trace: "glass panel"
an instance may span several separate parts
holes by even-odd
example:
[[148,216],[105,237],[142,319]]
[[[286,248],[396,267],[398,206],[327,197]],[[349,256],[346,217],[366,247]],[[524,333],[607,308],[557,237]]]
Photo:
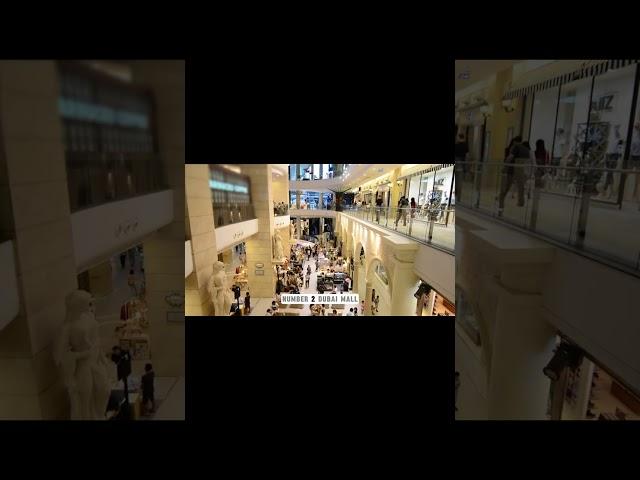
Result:
[[[595,168],[622,169],[624,161],[623,159],[633,95],[636,66],[632,65],[625,68],[612,70],[595,78],[590,122],[594,128],[589,128],[589,164]],[[618,204],[622,175],[613,171],[594,171],[590,179],[595,188],[589,188],[591,199],[588,208],[584,244],[589,250],[599,252],[631,264],[637,261],[640,248],[640,232],[636,215],[630,212],[638,213],[635,209],[611,209],[610,205]],[[623,235],[612,235],[609,226],[614,221],[617,230],[627,232]],[[635,175],[630,175],[629,190],[635,181]]]

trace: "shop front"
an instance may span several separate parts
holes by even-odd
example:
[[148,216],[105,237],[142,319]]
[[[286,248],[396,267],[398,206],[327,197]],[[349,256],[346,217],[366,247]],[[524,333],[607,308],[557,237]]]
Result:
[[418,217],[426,216],[427,211],[431,208],[439,208],[443,210],[447,210],[455,206],[455,193],[453,188],[454,180],[454,164],[438,164],[404,178],[405,182],[404,195],[410,201],[414,198],[418,209]]
[[548,407],[548,418],[554,420],[640,420],[640,395],[627,386],[613,373],[587,353],[582,351],[572,343],[558,336],[555,354],[543,372],[552,379]]
[[417,316],[455,316],[456,314],[455,305],[440,293],[424,281],[422,281],[418,289],[414,295],[417,299],[416,306],[416,312]]
[[[624,201],[640,202],[640,175],[626,175],[616,170],[627,169],[640,170],[640,112],[638,106],[638,64],[631,61],[611,60],[595,64],[588,68],[553,78],[507,93],[505,97],[512,98],[528,96],[533,100],[526,103],[528,110],[523,115],[531,118],[528,131],[523,132],[523,138],[528,140],[535,153],[537,164],[549,165],[548,169],[540,170],[538,181],[544,192],[573,197],[581,195],[585,180],[589,180],[589,195],[592,200],[612,204],[620,204]],[[581,167],[597,168],[592,178],[585,179],[580,171]]]

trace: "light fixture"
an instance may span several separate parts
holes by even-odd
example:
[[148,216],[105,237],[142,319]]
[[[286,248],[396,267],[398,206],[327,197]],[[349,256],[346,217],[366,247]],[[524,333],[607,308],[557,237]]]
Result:
[[480,111],[481,113],[485,119],[490,118],[493,112],[493,106],[491,105],[484,105],[480,107]]
[[552,358],[543,370],[544,374],[553,381],[557,381],[560,377],[564,369],[568,367],[572,368],[576,368],[580,365],[583,356],[582,351],[579,347],[576,346],[563,341],[556,349]]
[[503,109],[508,113],[513,112],[517,107],[517,100],[515,99],[503,99],[502,102]]

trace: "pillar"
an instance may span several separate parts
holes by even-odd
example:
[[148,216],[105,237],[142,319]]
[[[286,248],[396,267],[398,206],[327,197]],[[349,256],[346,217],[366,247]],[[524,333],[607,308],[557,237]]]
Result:
[[[242,173],[249,176],[251,184],[252,201],[256,217],[258,221],[258,233],[246,240],[247,252],[248,287],[252,298],[272,298],[275,294],[276,277],[272,255],[272,245],[274,230],[274,221],[271,164],[253,165],[242,165]],[[263,271],[265,275],[256,275],[256,264],[264,264],[258,271]]]
[[130,62],[134,81],[150,88],[154,96],[155,106],[155,118],[159,157],[162,161],[165,179],[173,192],[174,208],[174,219],[172,223],[164,227],[148,240],[144,242],[146,286],[150,325],[151,358],[157,376],[185,376],[185,333],[184,322],[171,322],[167,320],[168,312],[184,313],[186,307],[173,307],[164,300],[170,294],[185,292],[184,265],[185,219],[182,212],[186,212],[185,175],[185,60],[141,60]]
[[364,288],[364,298],[360,297],[360,301],[365,300],[364,315],[367,316],[371,316],[371,307],[372,303],[371,299],[372,293],[373,288],[371,282],[366,282]]
[[64,419],[69,417],[68,395],[52,359],[52,345],[65,318],[65,296],[77,288],[77,275],[74,257],[64,146],[58,107],[59,91],[57,69],[54,61],[6,61],[0,61],[0,141],[3,151],[0,155],[0,190],[3,201],[0,207],[4,233],[14,240],[17,276],[20,292],[20,311],[18,317],[0,332],[0,419]]
[[213,265],[217,260],[217,253],[214,229],[214,223],[211,192],[209,186],[209,165],[186,164],[185,169],[185,187],[186,205],[185,218],[186,234],[192,245],[193,263],[194,272],[185,279],[185,300],[186,314],[190,316],[214,315],[213,307],[208,290],[208,283],[213,273]]
[[400,170],[400,168],[396,168],[391,172],[390,179],[390,202],[389,207],[393,207],[397,206],[397,204],[402,195],[402,187],[397,185],[397,181]]
[[391,305],[390,314],[394,316],[416,316],[416,300],[414,296],[419,279],[415,273],[413,263],[409,263],[401,262],[394,258],[393,274],[387,268],[387,272],[391,277]]
[[545,420],[551,381],[543,374],[543,369],[552,357],[555,344],[555,330],[540,317],[540,296],[514,293],[498,285],[499,295],[493,335],[488,397],[488,420]]

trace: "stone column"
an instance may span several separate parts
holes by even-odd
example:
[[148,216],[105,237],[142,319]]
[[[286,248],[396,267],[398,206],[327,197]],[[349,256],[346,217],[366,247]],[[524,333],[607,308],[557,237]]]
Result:
[[[242,165],[242,173],[250,177],[252,201],[258,224],[258,233],[246,240],[247,252],[248,287],[252,298],[272,298],[275,294],[276,276],[273,266],[272,252],[274,212],[272,207],[273,203],[271,165],[247,165]],[[256,275],[256,270],[264,272],[264,275]],[[256,268],[256,264],[262,264],[262,268]]]
[[496,313],[492,349],[488,397],[488,415],[490,420],[545,420],[551,381],[543,374],[543,369],[552,357],[555,344],[555,330],[540,317],[540,297],[536,295],[515,294],[499,285],[496,287],[500,291]]
[[171,307],[164,298],[173,293],[183,294],[185,290],[184,267],[185,220],[182,213],[186,211],[185,195],[185,62],[181,60],[142,60],[130,62],[134,80],[151,88],[155,101],[155,117],[159,154],[168,186],[173,190],[174,206],[174,222],[161,229],[144,244],[145,258],[145,272],[150,325],[151,357],[157,376],[184,376],[185,370],[184,322],[167,322],[168,312],[184,312],[184,307]]
[[364,315],[367,316],[371,316],[371,305],[373,304],[371,300],[372,292],[373,288],[371,282],[366,282],[364,297],[363,299],[361,295],[360,301],[365,300]]
[[20,290],[20,311],[18,317],[0,332],[0,419],[64,419],[69,417],[68,395],[52,359],[52,345],[65,318],[65,296],[77,288],[77,274],[74,257],[64,146],[58,107],[59,90],[57,69],[54,61],[0,61],[0,135],[2,171],[0,185],[3,201],[0,207],[3,218],[3,231],[15,241],[17,279]]
[[413,295],[416,290],[416,285],[419,279],[414,272],[413,263],[407,263],[394,260],[395,262],[392,275],[390,271],[386,272],[392,277],[391,282],[391,315],[396,316],[416,316],[416,300]]
[[213,273],[213,265],[217,258],[217,251],[215,238],[212,199],[209,184],[209,169],[207,165],[186,164],[185,169],[186,217],[186,234],[192,245],[193,257],[193,273],[185,279],[185,297],[186,312],[188,316],[214,315],[213,307],[208,290],[208,283]]

